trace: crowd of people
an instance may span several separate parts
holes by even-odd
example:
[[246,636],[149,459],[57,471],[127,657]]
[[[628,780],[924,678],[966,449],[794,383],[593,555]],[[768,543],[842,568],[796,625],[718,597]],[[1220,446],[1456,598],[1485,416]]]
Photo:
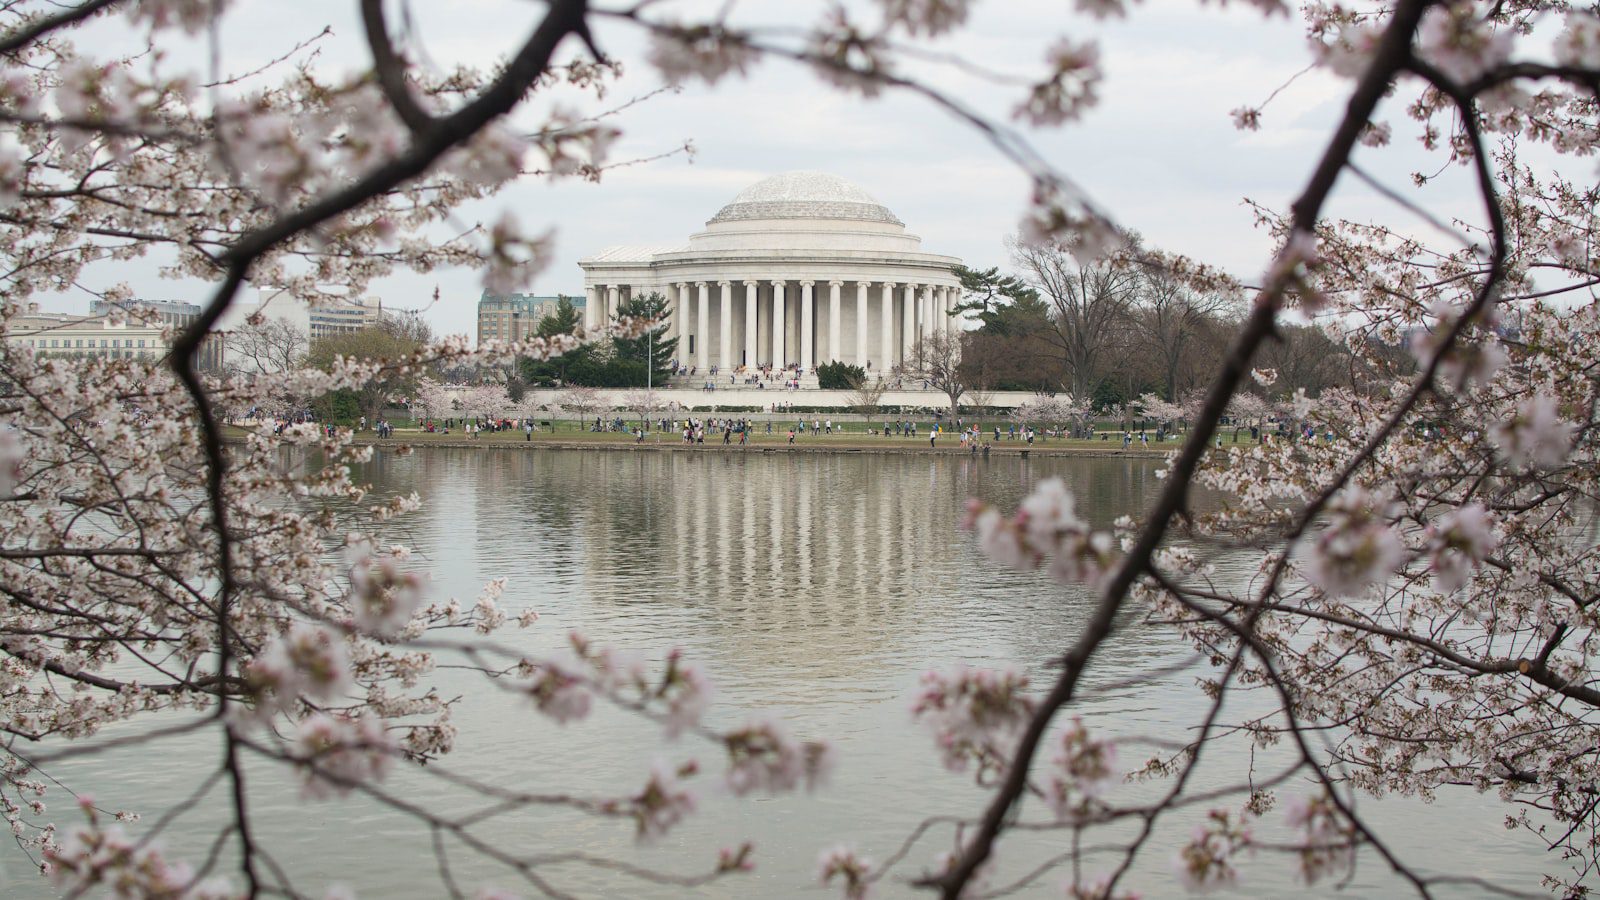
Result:
[[[1155,426],[1153,437],[1149,428],[1098,429],[1090,425],[1051,427],[1016,422],[980,424],[964,422],[960,417],[946,424],[936,415],[931,423],[903,417],[857,427],[856,434],[913,438],[926,434],[930,447],[937,448],[939,439],[953,432],[964,450],[987,453],[992,443],[1015,442],[1030,446],[1038,442],[1067,439],[1108,441],[1119,440],[1121,448],[1128,451],[1137,442],[1144,450],[1173,438],[1164,423]],[[658,417],[643,421],[626,419],[621,413],[595,417],[587,427],[590,432],[622,432],[642,443],[651,432],[679,435],[684,443],[702,444],[721,435],[723,445],[747,445],[758,429],[771,436],[774,432],[774,421],[758,422],[749,417]],[[554,430],[553,423],[528,417],[454,417],[426,418],[416,425],[425,434],[460,434],[474,440],[488,433],[521,431],[528,442],[536,430]],[[799,416],[778,433],[791,445],[804,438],[846,433],[846,426],[829,418]],[[1335,440],[1331,429],[1323,433],[1306,424],[1273,423],[1277,430],[1251,425],[1247,429],[1252,442],[1272,439]],[[312,424],[332,437],[338,425],[318,422],[310,411],[275,418],[272,432],[280,435],[296,424]],[[381,417],[370,422],[370,430],[380,438],[393,438],[394,424]],[[791,402],[776,401],[765,408],[768,415],[794,413]],[[363,415],[357,421],[357,432],[369,431],[369,420]],[[1243,434],[1241,426],[1235,425],[1235,441]],[[1215,439],[1219,448],[1224,440],[1220,431]]]
[[[476,438],[485,432],[523,431],[531,440],[531,435],[538,427],[538,421],[530,417],[505,418],[483,417],[462,418],[448,417],[441,420],[429,418],[419,423],[419,428],[424,433],[449,435],[454,430],[471,438]],[[392,436],[392,428],[389,433],[378,435],[382,437]]]
[[[766,389],[769,383],[777,383],[781,380],[781,389],[797,391],[801,389],[806,369],[796,363],[780,368],[768,364],[760,366],[737,365],[732,372],[724,373],[721,366],[714,365],[708,366],[704,381],[700,385],[701,392],[714,392],[721,383],[720,378],[726,375],[729,386],[750,386],[760,389]],[[684,366],[675,359],[669,363],[672,376],[699,377],[699,367],[694,365]]]

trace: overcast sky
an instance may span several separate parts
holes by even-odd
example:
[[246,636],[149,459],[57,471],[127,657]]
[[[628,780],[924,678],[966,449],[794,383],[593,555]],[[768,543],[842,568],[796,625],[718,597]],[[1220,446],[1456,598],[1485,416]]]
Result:
[[[1298,18],[1264,19],[1252,9],[1161,0],[1136,7],[1131,18],[1099,25],[1067,14],[1070,3],[1040,0],[976,2],[970,28],[924,49],[963,57],[992,70],[1036,78],[1047,46],[1059,35],[1101,37],[1106,78],[1099,106],[1078,124],[1028,135],[1042,154],[1124,225],[1136,229],[1154,246],[1190,254],[1252,278],[1272,248],[1242,202],[1248,198],[1282,209],[1302,185],[1343,104],[1347,84],[1314,71],[1297,79],[1268,107],[1259,133],[1236,132],[1228,111],[1260,102],[1310,61]],[[916,95],[887,93],[871,101],[836,91],[799,65],[767,60],[743,80],[729,79],[710,89],[698,83],[634,106],[612,121],[625,131],[614,158],[645,157],[691,140],[696,152],[608,173],[602,182],[521,183],[459,215],[464,223],[493,221],[508,204],[526,225],[544,222],[557,228],[557,262],[532,284],[537,293],[582,293],[582,274],[575,261],[611,244],[681,243],[743,188],[771,174],[794,169],[826,170],[861,186],[905,222],[929,252],[956,255],[972,267],[1007,266],[1004,242],[1026,207],[1028,180],[971,129]],[[222,40],[230,71],[270,58],[328,24],[335,33],[322,43],[321,66],[353,70],[366,62],[354,2],[245,1],[230,16]],[[543,5],[515,0],[457,0],[414,4],[416,28],[433,62],[487,64],[521,42]],[[442,300],[425,312],[440,333],[474,333],[480,273],[462,270],[392,278],[373,288],[387,306],[424,307],[437,285]],[[644,37],[628,24],[599,20],[597,41],[626,67],[606,105],[656,90],[661,81],[643,60]],[[1003,117],[1022,89],[996,86],[950,65],[924,62],[912,71],[972,107]],[[1424,165],[1397,99],[1384,108],[1399,145],[1370,163],[1387,182],[1405,189],[1410,170]],[[824,4],[796,0],[749,0],[731,4],[734,23],[803,25],[822,15]],[[206,285],[155,280],[153,267],[121,273],[142,297],[203,300]],[[1334,212],[1414,223],[1347,178]],[[1462,213],[1460,182],[1445,179],[1421,197],[1445,215]],[[651,7],[689,19],[712,4],[689,1]],[[57,309],[85,310],[87,295],[54,299]],[[110,40],[102,26],[83,41]]]

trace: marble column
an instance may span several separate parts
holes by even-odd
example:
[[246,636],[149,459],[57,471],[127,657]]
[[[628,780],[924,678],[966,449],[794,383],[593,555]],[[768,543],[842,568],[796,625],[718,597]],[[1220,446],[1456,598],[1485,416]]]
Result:
[[841,289],[844,282],[838,281],[830,281],[829,310],[829,347],[828,362],[841,362],[841,333],[842,329],[841,312]]
[[678,330],[679,342],[676,346],[676,353],[680,366],[686,371],[692,359],[690,348],[690,336],[695,333],[694,322],[693,283],[677,283],[678,304],[676,312],[679,318]]
[[606,303],[598,326],[603,329],[610,326],[612,318],[617,314],[620,303],[620,286],[612,285],[607,288]]
[[935,288],[931,285],[925,285],[922,291],[921,306],[924,312],[924,321],[921,334],[925,337],[930,337],[935,333],[937,323],[935,318],[934,297]]
[[723,370],[732,368],[732,342],[733,326],[731,281],[719,281],[718,286],[720,297],[719,350],[718,366]]
[[799,326],[800,330],[800,365],[807,371],[814,370],[814,329],[815,323],[813,293],[813,281],[800,281],[802,291]]
[[603,286],[585,286],[585,305],[583,323],[586,332],[591,332],[595,329],[598,318],[599,295],[604,290]]
[[893,349],[893,312],[895,289],[894,282],[884,282],[882,295],[881,340],[881,357],[879,361],[879,373],[886,374],[893,366],[895,357]]
[[698,374],[703,375],[709,371],[709,295],[710,283],[702,281],[698,283],[698,296],[696,330],[696,336],[697,364],[700,370]]
[[670,339],[678,336],[679,322],[677,293],[676,284],[668,283],[663,286],[662,294],[665,299],[665,312],[667,316],[667,331],[664,337]]
[[856,343],[854,365],[865,367],[867,356],[867,301],[869,282],[859,281],[856,285]]
[[759,281],[743,281],[746,290],[745,303],[745,357],[744,364],[753,368],[757,363],[757,332],[758,316],[757,312]]
[[786,282],[782,280],[773,280],[773,318],[771,331],[773,340],[773,350],[771,362],[774,369],[782,369],[785,363],[785,298]]
[[917,338],[917,284],[906,284],[905,288],[904,307],[904,318],[901,347],[901,362],[909,363],[912,359]]

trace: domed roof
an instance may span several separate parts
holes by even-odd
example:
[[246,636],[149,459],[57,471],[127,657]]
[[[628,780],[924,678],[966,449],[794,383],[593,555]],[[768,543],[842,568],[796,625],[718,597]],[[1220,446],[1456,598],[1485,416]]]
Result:
[[707,224],[746,220],[797,219],[840,219],[903,225],[892,213],[859,187],[837,176],[817,171],[794,171],[766,178],[745,189],[715,215]]

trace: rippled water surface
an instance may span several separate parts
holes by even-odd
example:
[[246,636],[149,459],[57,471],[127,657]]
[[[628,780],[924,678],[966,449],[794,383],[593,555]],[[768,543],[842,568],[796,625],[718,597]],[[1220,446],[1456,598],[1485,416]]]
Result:
[[[676,645],[707,668],[720,688],[711,723],[728,725],[756,712],[782,717],[798,735],[826,737],[839,747],[839,767],[826,790],[807,796],[736,800],[722,795],[707,771],[699,814],[659,844],[638,847],[627,824],[544,808],[493,818],[475,833],[517,855],[570,853],[621,856],[664,872],[691,873],[708,868],[718,848],[749,838],[757,844],[757,872],[692,890],[644,882],[604,869],[568,863],[538,870],[554,888],[583,896],[826,896],[814,881],[819,851],[846,842],[881,860],[928,814],[977,815],[983,798],[964,777],[944,770],[926,733],[907,713],[920,673],[933,666],[1013,664],[1046,685],[1050,660],[1071,644],[1092,601],[1086,592],[989,565],[957,527],[966,498],[974,495],[1009,508],[1044,476],[1065,478],[1096,525],[1141,512],[1161,485],[1152,462],[1115,459],[991,459],[853,454],[815,455],[432,449],[406,457],[381,454],[360,475],[381,493],[419,491],[428,505],[406,525],[437,593],[471,603],[485,579],[507,576],[506,608],[539,610],[538,625],[499,637],[525,651],[558,651],[569,629],[655,658]],[[603,710],[584,723],[556,727],[514,696],[461,671],[444,669],[436,677],[456,705],[461,742],[443,768],[509,788],[578,794],[619,793],[639,784],[652,761],[715,760],[714,748],[689,740],[662,745],[654,728]],[[307,894],[330,882],[349,884],[362,896],[447,897],[427,829],[367,799],[307,804],[281,773],[255,765],[250,784],[262,842]],[[1189,653],[1167,633],[1130,621],[1096,660],[1079,713],[1095,728],[1179,741],[1205,710],[1194,680],[1205,670],[1165,671]],[[1544,861],[1538,849],[1505,830],[1493,799],[1466,794],[1427,805],[1412,801],[1363,802],[1379,829],[1425,870],[1485,877],[1530,890]],[[214,738],[180,738],[153,752],[113,752],[62,771],[106,806],[141,810],[147,825],[215,765],[222,751]],[[1157,833],[1131,881],[1149,897],[1175,894],[1168,862],[1189,827],[1180,820]],[[1064,833],[1034,833],[1006,840],[994,884],[1006,884],[1066,846]],[[401,772],[386,783],[394,801],[441,813],[474,807],[434,779]],[[217,794],[167,829],[166,841],[197,860],[224,820]],[[451,875],[467,893],[488,882],[536,893],[506,869],[447,842]],[[1307,892],[1289,880],[1287,859],[1263,856],[1247,863],[1240,890],[1260,897]],[[1227,745],[1211,752],[1207,779],[1267,771],[1272,752]],[[1401,886],[1375,857],[1364,856],[1346,895],[1401,894]],[[6,896],[48,895],[13,853],[0,858]],[[913,876],[951,843],[947,830],[917,846],[900,871]],[[1248,577],[1255,559],[1240,552],[1215,559],[1223,576]],[[1024,886],[1020,896],[1061,896],[1062,870]],[[1121,750],[1128,767],[1150,755],[1149,746]],[[888,883],[882,895],[911,894],[903,883]],[[1111,861],[1091,856],[1086,870],[1102,871]]]

